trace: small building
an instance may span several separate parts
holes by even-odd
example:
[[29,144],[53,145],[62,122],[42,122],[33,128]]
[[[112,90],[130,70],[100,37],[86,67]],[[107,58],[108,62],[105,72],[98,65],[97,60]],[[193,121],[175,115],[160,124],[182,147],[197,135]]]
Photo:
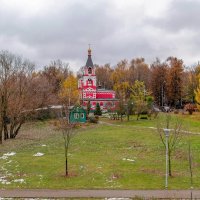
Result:
[[85,123],[86,121],[86,109],[85,111],[82,107],[78,106],[74,106],[70,112],[70,120],[69,118],[70,123],[77,123],[77,122],[81,123]]

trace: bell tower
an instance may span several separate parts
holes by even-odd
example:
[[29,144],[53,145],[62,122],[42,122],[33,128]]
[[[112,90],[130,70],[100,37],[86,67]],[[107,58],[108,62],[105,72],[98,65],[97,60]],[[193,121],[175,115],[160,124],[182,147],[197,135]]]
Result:
[[91,50],[89,46],[88,52],[88,56],[86,64],[84,68],[82,84],[82,98],[84,99],[93,100],[91,99],[96,99],[96,80],[95,69],[93,64]]

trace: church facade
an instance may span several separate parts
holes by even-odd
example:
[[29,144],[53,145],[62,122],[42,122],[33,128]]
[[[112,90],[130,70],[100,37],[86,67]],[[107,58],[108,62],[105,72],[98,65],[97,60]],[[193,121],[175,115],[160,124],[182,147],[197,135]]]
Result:
[[91,49],[89,48],[88,52],[88,56],[86,64],[83,69],[83,73],[81,78],[80,78],[78,82],[78,86],[80,93],[80,101],[83,107],[86,107],[89,101],[92,108],[90,109],[94,111],[96,107],[96,105],[98,102],[102,110],[103,111],[114,110],[116,106],[118,101],[115,96],[115,91],[111,90],[108,90],[104,88],[98,87],[97,84],[96,76],[95,71],[95,67],[94,67],[91,55]]

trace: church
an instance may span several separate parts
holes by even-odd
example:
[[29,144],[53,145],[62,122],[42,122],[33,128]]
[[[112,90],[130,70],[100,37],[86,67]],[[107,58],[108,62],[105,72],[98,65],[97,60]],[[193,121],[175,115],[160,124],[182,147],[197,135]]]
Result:
[[108,90],[99,86],[97,86],[97,82],[95,72],[95,68],[93,64],[91,53],[91,49],[89,47],[88,52],[88,56],[86,64],[83,69],[83,72],[81,77],[78,81],[78,86],[80,93],[80,100],[82,107],[86,107],[88,102],[90,102],[91,107],[91,111],[94,111],[96,107],[96,104],[99,103],[101,110],[105,112],[110,110],[111,111],[115,110],[118,100],[115,95],[115,91],[111,90]]

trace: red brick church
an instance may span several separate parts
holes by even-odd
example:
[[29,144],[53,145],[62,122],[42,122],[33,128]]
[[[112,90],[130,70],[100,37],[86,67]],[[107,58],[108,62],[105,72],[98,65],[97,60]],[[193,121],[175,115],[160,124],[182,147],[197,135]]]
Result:
[[100,106],[103,111],[112,110],[115,108],[118,101],[115,97],[115,91],[111,90],[108,90],[104,88],[98,87],[97,84],[95,72],[95,68],[92,61],[91,54],[91,50],[89,47],[88,52],[88,58],[86,64],[83,69],[83,73],[81,78],[80,78],[78,82],[78,86],[80,93],[81,103],[85,108],[87,105],[88,101],[90,101],[91,109],[91,110],[95,110],[96,106],[96,105],[98,102]]

